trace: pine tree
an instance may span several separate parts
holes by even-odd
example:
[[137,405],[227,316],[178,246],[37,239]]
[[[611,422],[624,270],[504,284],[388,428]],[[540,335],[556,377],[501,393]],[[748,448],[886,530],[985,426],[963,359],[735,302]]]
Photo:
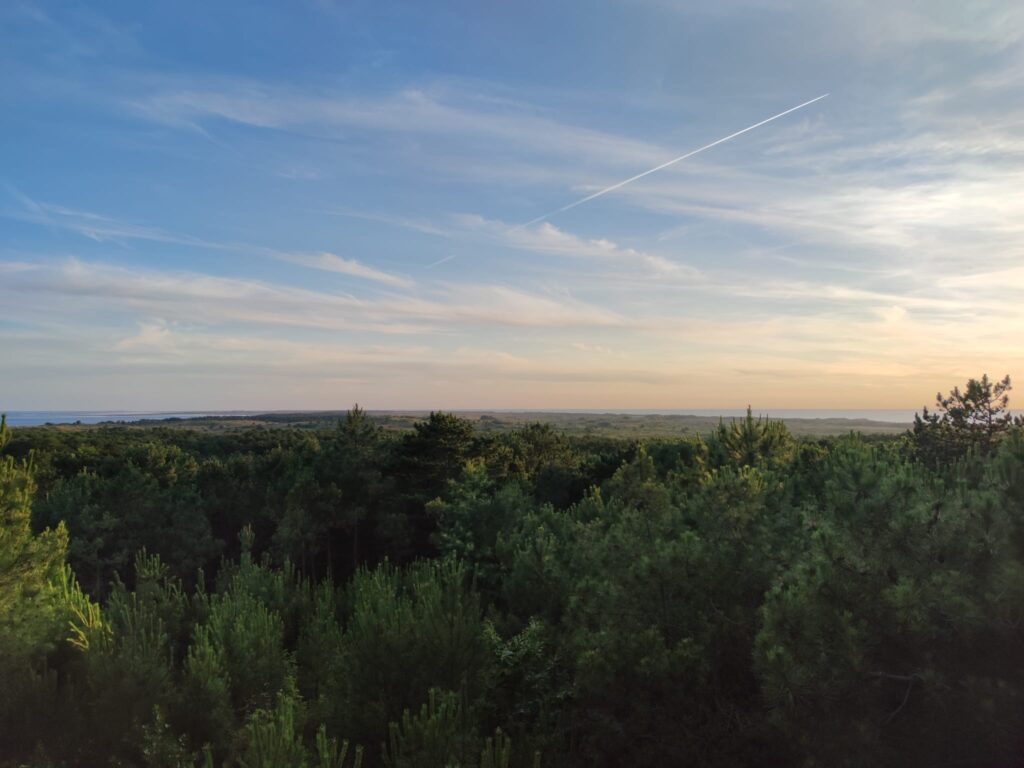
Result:
[[[0,457],[0,641],[8,651],[12,645],[28,650],[53,636],[53,617],[56,593],[54,586],[60,581],[67,545],[67,534],[62,524],[34,536],[31,531],[31,502],[34,492],[31,462],[16,462],[12,456]],[[11,439],[5,416],[0,416],[0,449]]]
[[754,418],[749,405],[744,419],[734,420],[728,425],[720,421],[719,428],[708,437],[709,458],[714,466],[731,465],[736,467],[751,466],[776,469],[786,466],[795,454],[795,442],[783,422],[760,417]]
[[998,382],[991,382],[986,374],[979,379],[969,379],[963,392],[956,386],[946,398],[937,392],[934,412],[924,407],[921,414],[916,414],[912,435],[919,456],[930,464],[940,465],[955,461],[973,448],[984,455],[991,453],[1002,437],[1011,427],[1022,424],[1021,418],[1012,416],[1008,408],[1009,395],[1012,385],[1008,375]]

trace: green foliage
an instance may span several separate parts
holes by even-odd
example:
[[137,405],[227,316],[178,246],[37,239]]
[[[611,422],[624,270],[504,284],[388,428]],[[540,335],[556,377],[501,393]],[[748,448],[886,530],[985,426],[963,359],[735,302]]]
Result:
[[477,751],[476,736],[457,695],[451,692],[444,693],[431,688],[427,701],[414,716],[408,708],[404,711],[400,722],[390,724],[387,743],[382,746],[382,760],[386,768],[430,768],[434,766],[465,766]]
[[[348,540],[350,556],[344,572],[349,573],[361,564],[365,556],[366,545],[372,541],[369,529],[375,525],[381,515],[380,500],[386,491],[386,484],[381,467],[385,459],[385,444],[383,432],[356,404],[339,424],[335,440],[328,443],[324,453],[323,472],[339,490],[339,503],[329,525],[329,533],[337,538],[342,533]],[[329,547],[328,552],[329,569],[333,570],[336,566]]]
[[409,495],[424,502],[441,495],[445,490],[448,482],[459,477],[467,460],[474,455],[474,440],[472,424],[450,413],[433,412],[426,421],[414,425],[414,429],[404,436],[395,459],[395,470],[405,485]]
[[937,392],[935,410],[930,412],[926,406],[920,414],[916,414],[912,434],[915,448],[920,458],[934,466],[947,466],[963,456],[973,448],[986,455],[992,452],[999,441],[1013,426],[1022,424],[1020,418],[1012,415],[1008,410],[1009,396],[1012,387],[1009,375],[997,382],[991,382],[986,374],[979,379],[969,379],[963,392],[956,386],[946,398]]
[[788,465],[795,451],[795,442],[782,421],[774,421],[763,417],[754,418],[749,406],[745,418],[731,421],[728,425],[720,423],[718,429],[710,435],[707,441],[709,460],[712,466],[731,465],[735,467],[751,466],[777,470]]
[[1024,713],[1024,430],[1005,413],[1008,383],[983,379],[943,400],[910,437],[795,441],[781,425],[751,416],[721,426],[707,438],[649,442],[567,437],[541,426],[478,436],[464,419],[437,413],[403,436],[385,434],[357,406],[330,430],[253,430],[214,435],[182,430],[27,431],[12,441],[0,426],[0,765],[347,767],[364,759],[368,765],[515,768],[544,764],[575,766],[808,766],[1016,764]]
[[199,757],[188,748],[186,737],[175,734],[160,709],[156,707],[152,722],[142,726],[142,751],[143,764],[148,768],[194,768]]
[[[582,752],[592,764],[609,765],[632,760],[645,765],[734,764],[755,755],[757,730],[746,725],[757,710],[757,690],[753,676],[735,661],[751,651],[758,594],[766,579],[763,566],[744,572],[742,563],[734,563],[739,543],[749,535],[764,506],[765,486],[758,472],[748,467],[712,475],[708,489],[685,505],[676,503],[669,488],[658,479],[653,460],[642,450],[632,462],[624,465],[599,493],[584,501],[575,513],[585,521],[573,550],[574,585],[566,623],[574,628],[570,646],[576,657],[577,737]],[[729,506],[717,506],[723,495],[731,500]]]
[[[756,655],[767,698],[797,743],[823,765],[880,765],[927,764],[958,757],[997,763],[1015,747],[1009,722],[1024,716],[1019,690],[1024,681],[1019,627],[1010,616],[1020,616],[1021,562],[1010,543],[1021,516],[991,479],[980,489],[946,489],[920,468],[853,441],[845,441],[830,455],[828,476],[821,504],[807,520],[810,546],[766,595]],[[1005,453],[1001,468],[1006,473],[1010,459]]]
[[[10,456],[0,456],[0,642],[5,653],[34,649],[54,637],[55,594],[52,586],[58,579],[63,569],[68,534],[62,525],[33,536],[30,525],[34,486],[30,464],[17,462]],[[0,416],[0,448],[10,439],[5,417]]]
[[[512,740],[498,728],[492,736],[482,740],[476,735],[472,720],[466,716],[465,707],[456,693],[431,689],[427,701],[414,716],[407,708],[403,713],[401,721],[390,723],[387,742],[382,745],[382,762],[385,768],[434,768],[441,766],[448,768],[509,768],[512,757]],[[534,764],[539,764],[539,755]]]
[[296,646],[297,679],[300,692],[308,700],[317,720],[336,721],[337,698],[344,685],[344,643],[343,630],[340,618],[339,594],[332,583],[324,582],[316,588],[312,597],[312,607],[302,624]]
[[404,573],[385,564],[372,571],[361,571],[355,575],[350,588],[351,614],[343,637],[341,678],[345,686],[343,718],[344,732],[359,743],[374,744],[384,741],[383,725],[398,719],[403,711],[421,701],[430,689],[461,690],[471,702],[481,695],[491,659],[477,594],[468,587],[465,568],[453,560],[417,564]]
[[[17,754],[31,749],[39,734],[38,723],[49,722],[57,700],[57,676],[46,665],[46,658],[57,650],[65,634],[67,617],[61,587],[67,577],[64,568],[67,534],[62,525],[34,536],[30,530],[31,507],[34,488],[30,463],[17,461],[11,456],[0,456],[0,734],[7,734],[8,748]],[[11,439],[5,416],[0,416],[0,449]],[[0,760],[6,750],[0,749]]]
[[437,530],[433,538],[440,553],[460,560],[471,569],[479,588],[492,595],[497,592],[499,582],[497,545],[502,533],[512,529],[516,521],[531,508],[532,503],[518,483],[508,483],[495,491],[482,460],[468,463],[463,478],[450,487],[447,500],[437,499],[426,508],[437,521]]
[[231,702],[232,691],[231,680],[221,651],[215,642],[208,627],[196,627],[195,638],[189,647],[183,666],[181,678],[172,703],[173,721],[180,733],[186,735],[193,744],[210,745],[217,755],[222,755],[227,751],[234,722],[234,712]]
[[290,655],[284,646],[284,625],[280,615],[257,598],[247,592],[233,591],[212,598],[205,630],[209,635],[209,642],[217,651],[231,684],[233,702],[240,707],[266,700],[280,690],[292,668]]
[[300,705],[293,681],[289,680],[289,685],[277,695],[276,705],[270,710],[258,709],[253,712],[246,726],[243,736],[245,743],[239,763],[242,768],[306,768],[306,752],[299,729],[300,715],[297,711]]
[[484,706],[490,714],[490,719],[502,722],[506,733],[512,735],[521,746],[527,746],[538,752],[556,751],[561,747],[560,740],[566,730],[564,715],[572,701],[573,686],[564,652],[557,645],[557,633],[534,617],[524,629],[506,640],[499,636],[492,625],[487,628],[495,657],[494,669],[491,680],[491,691]]
[[356,747],[353,752],[353,760],[348,763],[349,741],[344,741],[339,745],[336,739],[327,736],[326,728],[321,724],[318,728],[312,745],[307,746],[302,736],[303,706],[293,680],[289,679],[284,687],[278,694],[274,706],[270,709],[257,709],[251,715],[241,735],[242,745],[238,763],[242,768],[350,768],[361,768],[363,753],[361,748]]
[[113,577],[130,578],[132,562],[137,551],[146,549],[172,564],[176,575],[182,578],[193,577],[197,569],[209,563],[218,551],[194,483],[195,463],[177,451],[147,445],[144,450],[135,451],[124,464],[104,468],[102,473],[84,470],[73,476],[59,479],[37,507],[36,523],[54,526],[63,522],[72,536],[68,556],[76,572],[96,595],[102,595]]
[[560,623],[567,609],[572,584],[576,576],[571,568],[575,540],[580,524],[569,515],[547,505],[537,510],[525,513],[514,527],[500,536],[496,546],[502,569],[501,597],[507,612],[506,621],[522,627],[532,617],[541,617],[551,624]]

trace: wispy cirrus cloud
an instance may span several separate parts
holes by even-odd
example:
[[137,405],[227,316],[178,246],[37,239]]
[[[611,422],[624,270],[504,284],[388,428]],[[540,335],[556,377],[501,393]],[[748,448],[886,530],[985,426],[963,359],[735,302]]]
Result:
[[587,259],[600,263],[618,265],[662,275],[667,274],[685,275],[694,278],[699,276],[699,271],[684,263],[674,261],[663,255],[620,245],[610,239],[581,237],[547,222],[528,227],[514,225],[477,214],[464,213],[450,214],[442,222],[422,219],[409,220],[378,213],[345,211],[339,214],[412,230],[444,238],[460,240],[473,244],[499,245],[519,250],[578,259]]
[[413,280],[378,269],[351,258],[347,258],[325,251],[313,253],[293,252],[257,245],[214,241],[170,232],[160,228],[132,224],[99,214],[31,200],[23,197],[26,202],[21,208],[0,209],[0,216],[71,231],[97,242],[147,241],[194,248],[257,255],[317,270],[342,274],[382,284],[394,288],[411,289],[415,284]]
[[672,261],[665,256],[622,246],[606,238],[584,238],[563,230],[548,222],[528,227],[522,227],[472,214],[457,214],[452,217],[462,234],[482,236],[516,249],[615,264],[662,274],[671,273],[696,276],[698,271],[684,264]]
[[526,102],[482,97],[478,90],[465,90],[454,83],[439,81],[428,87],[401,89],[376,98],[354,98],[341,92],[235,78],[205,78],[190,79],[153,78],[133,94],[123,94],[122,105],[140,118],[173,126],[203,126],[212,121],[223,120],[256,128],[302,132],[312,137],[347,137],[354,129],[401,135],[415,134],[442,137],[461,137],[524,148],[561,157],[586,157],[608,164],[649,163],[664,159],[664,152],[654,144],[565,122]]
[[644,0],[644,4],[677,16],[704,14],[725,18],[755,14],[762,19],[787,20],[797,28],[793,31],[807,36],[801,42],[811,50],[824,46],[866,58],[874,57],[893,49],[905,52],[936,44],[955,44],[1003,48],[1024,40],[1024,13],[1019,6],[999,0],[978,0],[967,4],[949,0],[904,0],[892,3],[867,5],[839,0],[700,0],[683,4],[670,0]]
[[357,277],[397,288],[410,289],[415,285],[414,281],[373,268],[352,259],[348,259],[329,252],[322,252],[313,254],[293,253],[274,251],[275,258],[314,269]]
[[437,287],[428,298],[404,296],[366,298],[264,282],[195,273],[136,269],[74,259],[42,265],[31,271],[16,271],[0,290],[13,305],[31,312],[34,305],[30,296],[48,295],[75,298],[78,311],[107,312],[116,309],[188,322],[249,324],[255,326],[308,328],[326,330],[356,330],[394,334],[419,334],[468,323],[502,327],[618,326],[629,322],[611,311],[564,297],[552,298],[501,285],[465,284]]
[[[36,350],[20,357],[26,370],[51,364],[53,344],[72,344],[94,356],[105,373],[177,370],[181,375],[283,377],[359,381],[382,397],[392,390],[394,377],[418,377],[433,383],[450,381],[486,383],[487,397],[450,403],[467,407],[513,403],[526,407],[533,401],[515,396],[512,383],[538,382],[566,395],[573,385],[582,402],[600,405],[602,388],[612,385],[653,406],[682,380],[707,384],[716,397],[741,391],[731,379],[737,360],[743,359],[743,381],[758,380],[766,402],[785,392],[773,371],[786,370],[785,381],[806,378],[865,395],[885,383],[891,393],[912,395],[924,381],[940,381],[1007,355],[1006,333],[1024,332],[1024,313],[1007,301],[1000,326],[982,333],[961,314],[973,305],[959,306],[960,316],[939,313],[895,295],[852,295],[840,286],[810,314],[763,317],[710,317],[699,311],[647,318],[625,317],[561,296],[533,295],[502,286],[471,285],[449,288],[421,301],[363,300],[328,293],[197,274],[120,268],[84,262],[39,263],[34,270],[19,272],[0,286],[0,299],[25,321],[50,324],[50,342],[33,341]],[[526,340],[534,332],[548,349],[552,333],[567,333],[564,346],[541,351]],[[497,347],[478,334],[488,328],[500,331]],[[922,336],[941,336],[944,344],[921,348]],[[850,315],[842,306],[867,306],[868,312]],[[438,343],[448,336],[456,343],[441,353]],[[775,300],[793,303],[780,284]],[[438,405],[438,401],[406,401],[405,405]],[[366,344],[365,333],[375,334],[381,344]],[[707,397],[690,402],[714,407]],[[806,291],[824,291],[828,287],[807,285]],[[959,290],[979,290],[978,286],[955,286]]]
[[13,274],[32,271],[38,269],[38,265],[29,262],[9,261],[0,261],[0,273]]
[[[1,213],[11,232],[0,258],[1,348],[19,364],[13,375],[23,402],[45,387],[66,399],[80,374],[94,393],[158,392],[169,400],[217,390],[228,407],[260,402],[260,387],[292,405],[334,403],[339,391],[394,406],[557,406],[916,405],[921,396],[968,376],[1022,366],[1024,221],[1024,69],[1024,11],[1003,0],[895,0],[877,8],[836,0],[726,0],[691,4],[651,1],[589,9],[571,2],[544,6],[549,31],[573,28],[586,11],[586,35],[538,35],[534,18],[493,5],[430,9],[433,34],[424,36],[418,8],[397,18],[357,3],[340,27],[271,9],[254,15],[232,3],[203,7],[212,27],[240,29],[224,50],[160,40],[161,13],[138,6],[107,10],[110,25],[72,9],[19,2],[0,16],[13,32],[0,60],[13,73],[0,86],[15,118],[0,126],[0,154],[8,190]],[[605,188],[825,90],[834,94],[812,110],[753,132],[534,227],[514,225]],[[493,52],[527,46],[532,54],[514,65]],[[280,51],[268,60],[250,40]]]

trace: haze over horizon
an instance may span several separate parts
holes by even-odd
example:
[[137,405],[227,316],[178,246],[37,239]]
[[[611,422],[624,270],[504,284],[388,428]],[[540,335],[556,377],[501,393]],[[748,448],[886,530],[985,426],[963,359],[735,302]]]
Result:
[[[915,409],[970,377],[1024,374],[1024,302],[1024,6],[1003,2],[893,2],[881,5],[786,0],[609,3],[427,4],[306,1],[270,8],[235,3],[77,4],[15,0],[0,7],[0,86],[5,118],[0,125],[0,409],[182,410],[373,409],[743,408]],[[830,97],[545,221],[526,223],[826,92]]]

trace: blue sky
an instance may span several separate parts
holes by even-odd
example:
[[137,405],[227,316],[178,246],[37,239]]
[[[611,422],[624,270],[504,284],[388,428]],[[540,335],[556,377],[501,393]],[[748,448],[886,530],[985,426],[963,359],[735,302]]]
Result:
[[[970,376],[1024,372],[1024,6],[1017,2],[724,0],[604,2],[295,2],[57,3],[8,0],[0,6],[0,343],[0,407],[85,409],[344,408],[357,401],[369,408],[735,408],[914,408]],[[830,97],[614,192],[525,228],[522,223],[828,91]]]

